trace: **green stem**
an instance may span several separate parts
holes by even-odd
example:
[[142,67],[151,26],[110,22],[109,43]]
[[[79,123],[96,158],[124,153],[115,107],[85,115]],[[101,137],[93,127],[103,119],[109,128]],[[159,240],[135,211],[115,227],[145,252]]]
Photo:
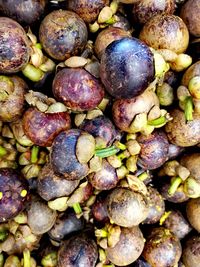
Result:
[[111,146],[111,147],[100,149],[95,150],[95,155],[99,157],[104,158],[114,155],[119,152],[119,149],[114,146]]
[[6,155],[7,154],[7,150],[2,146],[0,144],[0,157],[2,157]]
[[104,238],[108,237],[108,232],[104,229],[99,229],[95,230],[95,236],[97,237]]
[[73,203],[73,208],[76,214],[81,214],[82,213],[82,209],[79,203],[75,203],[74,205]]
[[43,71],[38,68],[37,68],[30,64],[27,64],[25,68],[22,71],[23,75],[29,79],[30,80],[34,82],[37,82],[41,80],[44,76],[44,75]]
[[23,252],[24,266],[22,267],[31,267],[31,262],[30,251],[27,249],[26,248]]
[[119,148],[121,150],[126,150],[127,146],[126,148],[126,145],[118,141],[117,140],[114,144],[116,148]]
[[170,188],[169,186],[168,193],[170,195],[174,195],[177,190],[179,186],[182,182],[182,179],[179,177],[174,177],[173,179],[172,177]]
[[40,146],[33,146],[32,150],[31,151],[31,163],[36,163],[38,161],[39,147]]
[[0,267],[3,267],[4,265],[4,256],[1,252],[0,254]]
[[167,120],[166,120],[165,116],[162,116],[158,118],[153,120],[148,121],[148,125],[152,126],[156,126],[163,125],[165,123],[166,123]]
[[149,175],[145,172],[143,172],[143,173],[137,176],[137,178],[141,180],[141,181],[145,181],[148,177],[149,179]]
[[117,22],[117,20],[115,16],[112,17],[105,22],[105,24],[110,25],[111,25]]
[[193,110],[193,103],[192,96],[191,98],[190,96],[186,98],[185,101],[185,119],[188,121],[192,121],[193,119],[193,114],[192,116]]

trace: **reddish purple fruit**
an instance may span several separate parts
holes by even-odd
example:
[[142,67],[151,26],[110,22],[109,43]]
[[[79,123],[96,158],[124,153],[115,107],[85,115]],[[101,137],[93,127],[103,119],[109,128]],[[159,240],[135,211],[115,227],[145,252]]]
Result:
[[54,78],[52,90],[54,95],[57,100],[62,102],[69,108],[73,111],[81,111],[90,110],[96,107],[100,103],[104,96],[104,89],[101,83],[93,76],[85,70],[78,68],[65,68],[58,72]]
[[23,120],[23,126],[25,133],[31,140],[34,144],[47,147],[51,145],[54,139],[61,131],[69,129],[71,126],[71,120],[69,115],[67,112],[49,113],[44,113],[40,111],[35,108],[30,108],[24,113]]

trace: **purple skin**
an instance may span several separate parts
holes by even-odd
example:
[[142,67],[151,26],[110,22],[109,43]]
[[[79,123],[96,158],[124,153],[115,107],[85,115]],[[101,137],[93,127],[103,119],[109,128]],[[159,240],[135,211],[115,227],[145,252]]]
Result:
[[27,109],[23,116],[23,128],[25,133],[31,140],[35,144],[39,146],[43,146],[46,147],[51,146],[54,139],[59,133],[65,130],[67,130],[71,128],[71,121],[70,116],[67,112],[49,113],[42,112],[37,109],[38,108],[32,108],[32,107]]
[[81,130],[77,129],[72,129],[70,130],[61,132],[54,140],[52,147],[52,150],[50,155],[50,159],[52,167],[55,173],[62,175],[67,179],[70,180],[79,180],[86,176],[88,173],[89,169],[87,164],[80,164],[76,156],[76,147],[77,141],[81,133]]
[[96,221],[104,223],[109,222],[109,219],[107,211],[106,196],[102,197],[104,196],[98,195],[96,200],[92,207],[92,215],[93,217]]
[[0,10],[4,15],[12,18],[20,23],[30,25],[34,23],[39,20],[39,19],[42,15],[44,13],[47,2],[47,0],[25,0],[27,1],[21,0],[7,0],[5,1],[0,1]]
[[84,120],[82,124],[78,127],[81,129],[91,134],[95,137],[100,137],[105,141],[107,146],[111,145],[115,139],[120,139],[120,134],[118,133],[110,119],[107,118],[103,115],[90,120]]
[[93,76],[84,69],[76,68],[64,68],[56,74],[53,83],[52,88],[54,96],[57,100],[62,102],[69,108],[73,111],[85,111],[90,110],[98,106],[104,96],[104,89],[101,83]]
[[58,267],[66,267],[66,266],[70,267],[85,266],[90,267],[94,267],[96,263],[98,256],[98,252],[96,243],[90,238],[84,234],[79,234],[81,235],[73,236],[69,239],[64,241],[60,247],[58,253]]
[[158,168],[164,164],[164,163],[168,158],[168,153],[169,145],[166,134],[164,132],[160,131],[154,131],[153,133],[148,136],[142,135],[137,138],[137,140],[141,146],[141,150],[139,156],[138,165],[144,169],[147,170],[147,169],[152,170]]
[[60,241],[66,236],[76,232],[79,231],[83,230],[84,226],[84,222],[83,218],[77,218],[76,214],[73,212],[68,212],[61,215],[63,216],[57,217],[56,221],[54,225],[48,233],[51,239],[58,241]]
[[165,203],[160,193],[154,187],[150,186],[148,186],[148,194],[147,198],[149,205],[149,209],[147,217],[143,223],[146,224],[153,224],[159,221],[162,215],[164,214],[165,210]]
[[116,169],[112,166],[104,159],[103,158],[102,168],[101,170],[94,173],[89,174],[88,177],[89,181],[92,185],[95,188],[99,190],[109,190],[116,187],[117,184],[119,180],[117,176]]
[[116,98],[125,98],[129,99],[142,93],[154,79],[154,62],[153,55],[149,48],[144,43],[139,40],[135,38],[122,38],[122,39],[113,41],[105,50],[102,55],[101,59],[100,68],[100,76],[103,83],[105,87],[109,94]]
[[18,174],[15,170],[7,168],[4,168],[0,169],[0,191],[2,196],[0,200],[0,222],[4,222],[14,217],[20,213],[25,207],[25,203],[27,199],[28,195],[28,185],[26,180],[22,178],[20,174]]
[[181,203],[187,201],[189,198],[184,192],[182,187],[179,187],[173,195],[170,195],[168,192],[168,191],[170,187],[170,181],[169,181],[165,183],[161,186],[161,187],[159,191],[160,191],[160,193],[163,197],[166,200],[173,203]]
[[0,73],[15,73],[23,69],[28,62],[29,61],[30,53],[31,52],[28,39],[24,30],[17,22],[9,18],[5,17],[0,17],[0,26],[1,24],[0,33]]
[[70,195],[75,189],[78,186],[79,182],[78,180],[71,181],[66,179],[62,176],[59,176],[55,174],[50,165],[51,164],[46,164],[40,172],[37,181],[37,191],[40,196],[45,200],[48,201],[57,198]]

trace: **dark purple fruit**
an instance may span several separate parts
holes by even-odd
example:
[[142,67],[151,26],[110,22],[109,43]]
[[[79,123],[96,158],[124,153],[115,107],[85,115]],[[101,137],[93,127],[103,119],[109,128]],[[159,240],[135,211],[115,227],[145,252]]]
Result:
[[6,168],[2,168],[1,170],[0,168],[0,222],[4,222],[14,217],[20,213],[25,207],[25,202],[27,201],[28,191],[28,185],[26,180],[18,173],[15,170]]
[[165,220],[163,224],[164,227],[168,229],[173,233],[180,239],[184,238],[192,229],[188,222],[186,220],[183,216],[181,212],[178,210],[172,210],[174,211],[170,211],[170,213],[168,217]]
[[148,211],[149,209],[146,197],[138,192],[135,192],[127,188],[115,188],[112,192],[108,194],[107,201],[107,209],[109,218],[116,224],[120,226],[127,227],[137,226],[147,218]]
[[86,23],[90,23],[96,20],[102,8],[109,4],[109,0],[68,0],[67,3],[67,9],[68,9],[77,13]]
[[42,45],[47,54],[51,57],[57,60],[61,61],[66,59],[73,55],[77,55],[82,52],[87,42],[88,35],[87,28],[83,20],[75,13],[70,11],[64,10],[55,10],[47,15],[42,22],[40,26],[39,33],[39,38]]
[[55,173],[57,173],[64,176],[66,179],[71,180],[79,180],[86,176],[87,175],[89,170],[88,165],[84,163],[84,164],[79,162],[76,156],[76,147],[77,141],[82,131],[77,129],[72,129],[70,130],[61,132],[54,140],[52,147],[51,155],[50,156],[51,164]]
[[139,40],[135,38],[122,38],[122,39],[114,41],[109,45],[107,47],[103,53],[101,58],[100,71],[100,76],[103,83],[105,87],[109,94],[116,98],[131,98],[138,95],[142,93],[154,79],[154,62],[153,55],[149,47]]
[[71,181],[66,179],[62,176],[60,176],[56,175],[52,169],[50,164],[46,164],[42,169],[39,174],[37,180],[37,191],[40,196],[45,200],[48,201],[57,198],[65,196],[69,196],[75,189],[78,186],[79,182],[78,180]]
[[149,170],[155,169],[162,166],[164,163],[168,158],[168,153],[169,145],[166,134],[164,132],[160,131],[154,131],[153,133],[148,136],[142,135],[137,138],[137,140],[141,148],[139,156],[138,165],[144,169],[151,169]]
[[56,219],[54,226],[51,229],[48,233],[51,239],[58,241],[64,240],[63,239],[63,238],[72,233],[74,234],[75,232],[83,230],[84,226],[84,223],[83,218],[77,218],[76,214],[73,212],[68,212],[66,213],[65,213]]
[[90,267],[94,267],[96,263],[98,256],[97,246],[93,239],[92,239],[84,234],[79,234],[81,235],[74,236],[69,239],[64,241],[60,247],[58,253],[58,267],[67,267],[65,266],[72,267],[85,266]]
[[96,107],[100,103],[104,96],[104,89],[101,83],[93,76],[84,69],[76,68],[64,68],[56,74],[53,83],[52,88],[54,96],[57,100],[62,102],[69,108],[73,111],[79,111],[90,110]]
[[120,238],[116,245],[113,247],[108,247],[106,250],[106,254],[108,259],[114,264],[118,266],[126,266],[132,263],[136,260],[138,259],[141,254],[144,247],[144,240],[143,235],[139,227],[137,226],[133,226],[135,227],[127,228],[121,228]]
[[95,220],[99,222],[104,222],[104,223],[109,221],[107,210],[107,208],[106,197],[104,196],[98,195],[96,200],[92,207],[92,215]]
[[179,263],[178,262],[181,256],[182,248],[181,250],[181,245],[179,239],[172,233],[167,229],[162,227],[157,227],[159,228],[154,228],[151,232],[147,237],[143,252],[142,254],[145,260],[153,267],[165,267],[174,266]]
[[1,24],[0,31],[0,73],[15,73],[23,69],[27,63],[28,63],[31,51],[30,49],[28,37],[27,37],[25,32],[21,25],[19,24],[15,21],[9,18],[5,17],[0,17],[0,26]]
[[185,266],[186,267],[195,267],[199,266],[200,258],[200,236],[198,235],[194,236],[193,236],[188,239],[183,246],[182,260]]
[[113,166],[108,163],[106,159],[103,159],[102,166],[101,170],[92,173],[88,175],[89,182],[90,182],[93,187],[99,190],[109,190],[116,187],[117,184],[119,180],[117,175],[116,170]]
[[152,186],[148,186],[148,191],[147,202],[148,200],[149,209],[147,217],[143,223],[149,224],[153,224],[159,221],[162,215],[164,214],[165,210],[165,203],[162,197],[157,190],[158,189],[153,188]]
[[78,127],[81,129],[91,134],[96,138],[96,137],[100,137],[105,143],[107,145],[111,145],[115,139],[119,139],[120,138],[120,134],[117,131],[111,120],[106,117],[103,115],[102,115],[90,120],[84,120],[82,124]]
[[32,108],[27,109],[23,116],[23,128],[25,133],[30,139],[33,143],[39,146],[44,146],[46,147],[51,146],[54,139],[61,131],[70,129],[71,127],[71,121],[69,113],[65,112],[49,113],[42,112],[37,109],[38,108],[34,108],[30,107]]
[[9,0],[3,1],[5,0],[0,0],[0,11],[5,15],[21,23],[25,24],[30,25],[38,21],[43,14],[44,13],[47,2],[47,0],[25,0],[27,1],[21,0]]
[[10,77],[4,76],[0,76],[0,120],[6,122],[11,122],[15,121],[21,117],[24,110],[25,100],[25,96],[24,98],[25,93],[28,88],[27,84],[20,78],[16,76],[8,76]]

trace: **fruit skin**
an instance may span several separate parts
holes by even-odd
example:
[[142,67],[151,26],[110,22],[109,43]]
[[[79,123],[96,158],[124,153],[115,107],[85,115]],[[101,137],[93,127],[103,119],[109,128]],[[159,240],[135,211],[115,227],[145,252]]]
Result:
[[76,156],[76,147],[77,141],[79,137],[81,134],[81,130],[76,129],[72,129],[70,130],[61,132],[54,140],[52,147],[50,156],[50,160],[53,170],[58,174],[63,175],[66,179],[71,180],[79,180],[86,176],[88,173],[89,169],[87,164],[81,164],[78,160]]
[[179,239],[167,229],[163,227],[157,227],[152,230],[147,238],[143,252],[143,256],[146,261],[153,267],[164,267],[173,266],[177,264],[181,256],[182,249],[181,246]]
[[9,79],[13,86],[13,92],[10,93],[5,101],[0,101],[0,120],[6,122],[11,122],[15,121],[21,117],[24,110],[25,100],[25,94],[28,89],[28,87],[24,80],[19,77],[14,75],[14,76],[5,77]]
[[97,18],[99,14],[99,13],[103,7],[109,4],[109,0],[70,0],[68,1],[67,2],[67,9],[76,12],[86,23],[90,23],[95,21]]
[[58,253],[58,267],[66,267],[64,266],[72,267],[81,266],[94,267],[96,263],[98,256],[97,246],[95,242],[91,238],[87,236],[84,233],[76,236],[73,236],[70,238],[64,241],[60,247]]
[[147,136],[143,135],[139,136],[137,139],[138,142],[141,147],[138,163],[142,168],[146,170],[148,169],[152,170],[162,166],[167,159],[168,159],[168,155],[169,143],[166,134],[162,131],[158,130],[156,131],[155,131],[151,134]]
[[200,259],[200,252],[199,248],[200,244],[200,237],[199,235],[195,235],[195,236],[190,237],[185,243],[183,246],[182,260],[185,266],[186,267],[196,267],[199,265]]
[[64,68],[57,73],[53,81],[52,89],[54,95],[57,100],[62,102],[69,108],[74,111],[81,111],[90,110],[96,107],[100,103],[104,96],[104,89],[102,83],[93,76],[84,69],[77,68]]
[[101,58],[100,69],[100,76],[103,83],[105,87],[109,94],[116,98],[127,98],[129,99],[142,93],[154,79],[154,62],[153,55],[148,46],[139,40],[135,38],[127,38],[129,37],[114,41],[108,45],[103,53]]
[[0,26],[1,24],[0,33],[0,73],[7,73],[7,74],[11,73],[15,73],[23,69],[27,63],[28,63],[31,51],[28,38],[24,30],[19,23],[7,17],[0,17]]
[[[107,207],[108,217],[116,224],[120,226],[127,227],[137,226],[138,225],[147,218],[148,213],[149,209],[146,196],[144,196],[144,195],[126,188],[115,188],[107,197]],[[134,211],[137,210],[137,213]]]
[[75,13],[70,11],[64,10],[55,10],[47,15],[42,22],[40,26],[39,33],[39,38],[43,48],[49,56],[57,60],[61,61],[66,59],[72,56],[77,55],[82,52],[87,42],[88,33],[87,28],[83,20]]
[[144,24],[155,15],[164,13],[165,14],[173,14],[175,10],[175,1],[173,0],[145,0],[141,1],[137,1],[137,2],[133,4],[133,10],[132,8],[133,18],[134,22],[141,23],[139,24]]
[[160,14],[151,18],[144,26],[141,32],[140,33],[139,38],[143,41],[148,45],[155,49],[168,49],[173,51],[178,54],[183,53],[185,52],[188,46],[189,42],[189,33],[187,28],[185,24],[181,18],[177,16],[173,15],[170,15]]
[[18,173],[15,170],[7,168],[1,168],[0,171],[0,190],[1,194],[0,205],[0,222],[4,222],[10,219],[11,219],[20,213],[25,207],[25,202],[27,201],[28,197],[28,184],[26,180]]
[[191,121],[186,122],[184,112],[178,109],[175,109],[170,112],[170,116],[174,119],[173,120],[168,122],[165,127],[165,131],[170,142],[178,146],[183,147],[188,147],[196,145],[200,142],[200,115],[196,113],[193,113],[193,120]]
[[183,5],[181,9],[180,16],[182,18],[186,25],[190,33],[191,34],[196,37],[200,37],[200,20],[199,16],[200,8],[200,4],[199,0],[187,0]]
[[39,174],[38,176],[37,183],[37,191],[38,193],[41,197],[42,198],[47,201],[57,198],[70,195],[75,189],[78,186],[79,182],[78,180],[73,181],[67,180],[62,176],[60,176],[56,175],[52,169],[50,164],[48,162],[42,169]]
[[0,11],[7,16],[12,18],[13,19],[14,19],[20,23],[30,25],[38,21],[39,19],[42,15],[44,13],[47,2],[47,0],[25,0],[27,1],[21,0],[9,0],[3,1],[5,0],[0,0]]
[[27,109],[23,116],[23,128],[25,133],[31,140],[35,144],[39,146],[42,146],[47,147],[52,145],[54,139],[61,131],[70,129],[71,127],[71,121],[70,116],[67,112],[49,113],[44,113],[40,111],[36,108],[32,108]]
[[144,247],[144,240],[143,235],[139,227],[135,226],[131,228],[121,228],[120,240],[117,243],[114,247],[109,247],[106,249],[106,253],[109,260],[113,263],[118,266],[126,266],[137,260],[141,254]]

